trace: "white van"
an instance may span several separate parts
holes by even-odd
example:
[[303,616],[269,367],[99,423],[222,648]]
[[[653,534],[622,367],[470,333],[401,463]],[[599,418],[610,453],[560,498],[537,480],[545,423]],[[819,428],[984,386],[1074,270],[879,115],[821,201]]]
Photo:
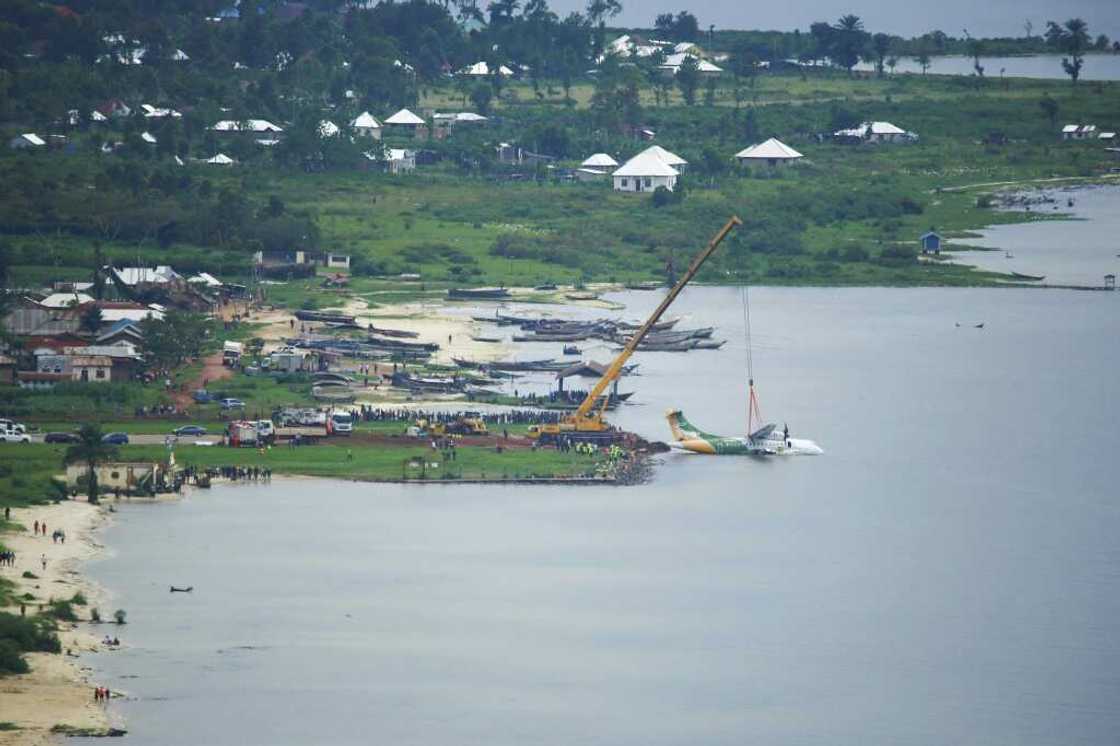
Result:
[[336,410],[331,412],[329,420],[330,426],[330,432],[333,434],[350,436],[352,434],[353,428],[353,418],[350,413],[342,410]]

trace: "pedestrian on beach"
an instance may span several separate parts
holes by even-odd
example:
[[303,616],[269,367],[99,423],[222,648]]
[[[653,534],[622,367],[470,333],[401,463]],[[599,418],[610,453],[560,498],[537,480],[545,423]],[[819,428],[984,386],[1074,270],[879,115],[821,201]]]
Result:
[[34,532],[37,537],[39,533],[39,521],[35,519],[34,524]]
[[41,525],[41,531],[44,538],[47,534],[47,526],[45,522],[44,521]]
[[41,554],[41,563],[43,571],[45,571],[47,566],[47,559],[45,554]]
[[5,507],[5,521],[9,521],[10,519],[10,507]]

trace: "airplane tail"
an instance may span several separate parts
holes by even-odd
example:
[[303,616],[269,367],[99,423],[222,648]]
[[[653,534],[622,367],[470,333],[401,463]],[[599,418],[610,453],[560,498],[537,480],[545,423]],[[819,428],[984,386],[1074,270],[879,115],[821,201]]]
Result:
[[699,430],[686,419],[681,410],[670,410],[666,412],[666,417],[671,431],[675,439],[679,441],[690,440],[700,438],[711,438],[711,435]]

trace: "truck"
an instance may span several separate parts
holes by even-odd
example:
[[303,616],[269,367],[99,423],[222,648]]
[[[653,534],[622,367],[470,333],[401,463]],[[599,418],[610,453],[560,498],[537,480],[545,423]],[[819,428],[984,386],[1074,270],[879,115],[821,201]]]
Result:
[[325,412],[316,409],[286,408],[277,410],[273,413],[272,422],[274,426],[274,440],[281,441],[313,442],[328,435],[327,416]]
[[260,440],[256,422],[240,420],[242,421],[234,421],[229,424],[229,444],[233,447],[255,447],[260,444]]
[[240,362],[244,349],[243,342],[226,341],[223,345],[223,365],[230,367],[236,367]]
[[353,417],[351,413],[345,410],[332,410],[327,420],[327,426],[328,434],[344,436],[350,436],[353,431]]

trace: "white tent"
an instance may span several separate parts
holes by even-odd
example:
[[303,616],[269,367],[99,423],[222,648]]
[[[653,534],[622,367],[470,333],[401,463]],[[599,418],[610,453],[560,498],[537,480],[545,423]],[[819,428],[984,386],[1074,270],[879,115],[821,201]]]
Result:
[[413,113],[407,109],[402,109],[385,120],[385,123],[389,125],[415,126],[425,124],[425,120]]
[[582,168],[594,169],[598,170],[603,169],[617,168],[619,165],[616,160],[606,153],[595,153],[580,164]]
[[736,154],[735,158],[741,161],[748,161],[752,160],[774,162],[801,159],[803,155],[775,138],[771,138],[763,142],[751,146]]
[[218,154],[204,161],[205,163],[219,165],[230,165],[235,163],[234,159],[231,158],[222,153],[218,153]]

